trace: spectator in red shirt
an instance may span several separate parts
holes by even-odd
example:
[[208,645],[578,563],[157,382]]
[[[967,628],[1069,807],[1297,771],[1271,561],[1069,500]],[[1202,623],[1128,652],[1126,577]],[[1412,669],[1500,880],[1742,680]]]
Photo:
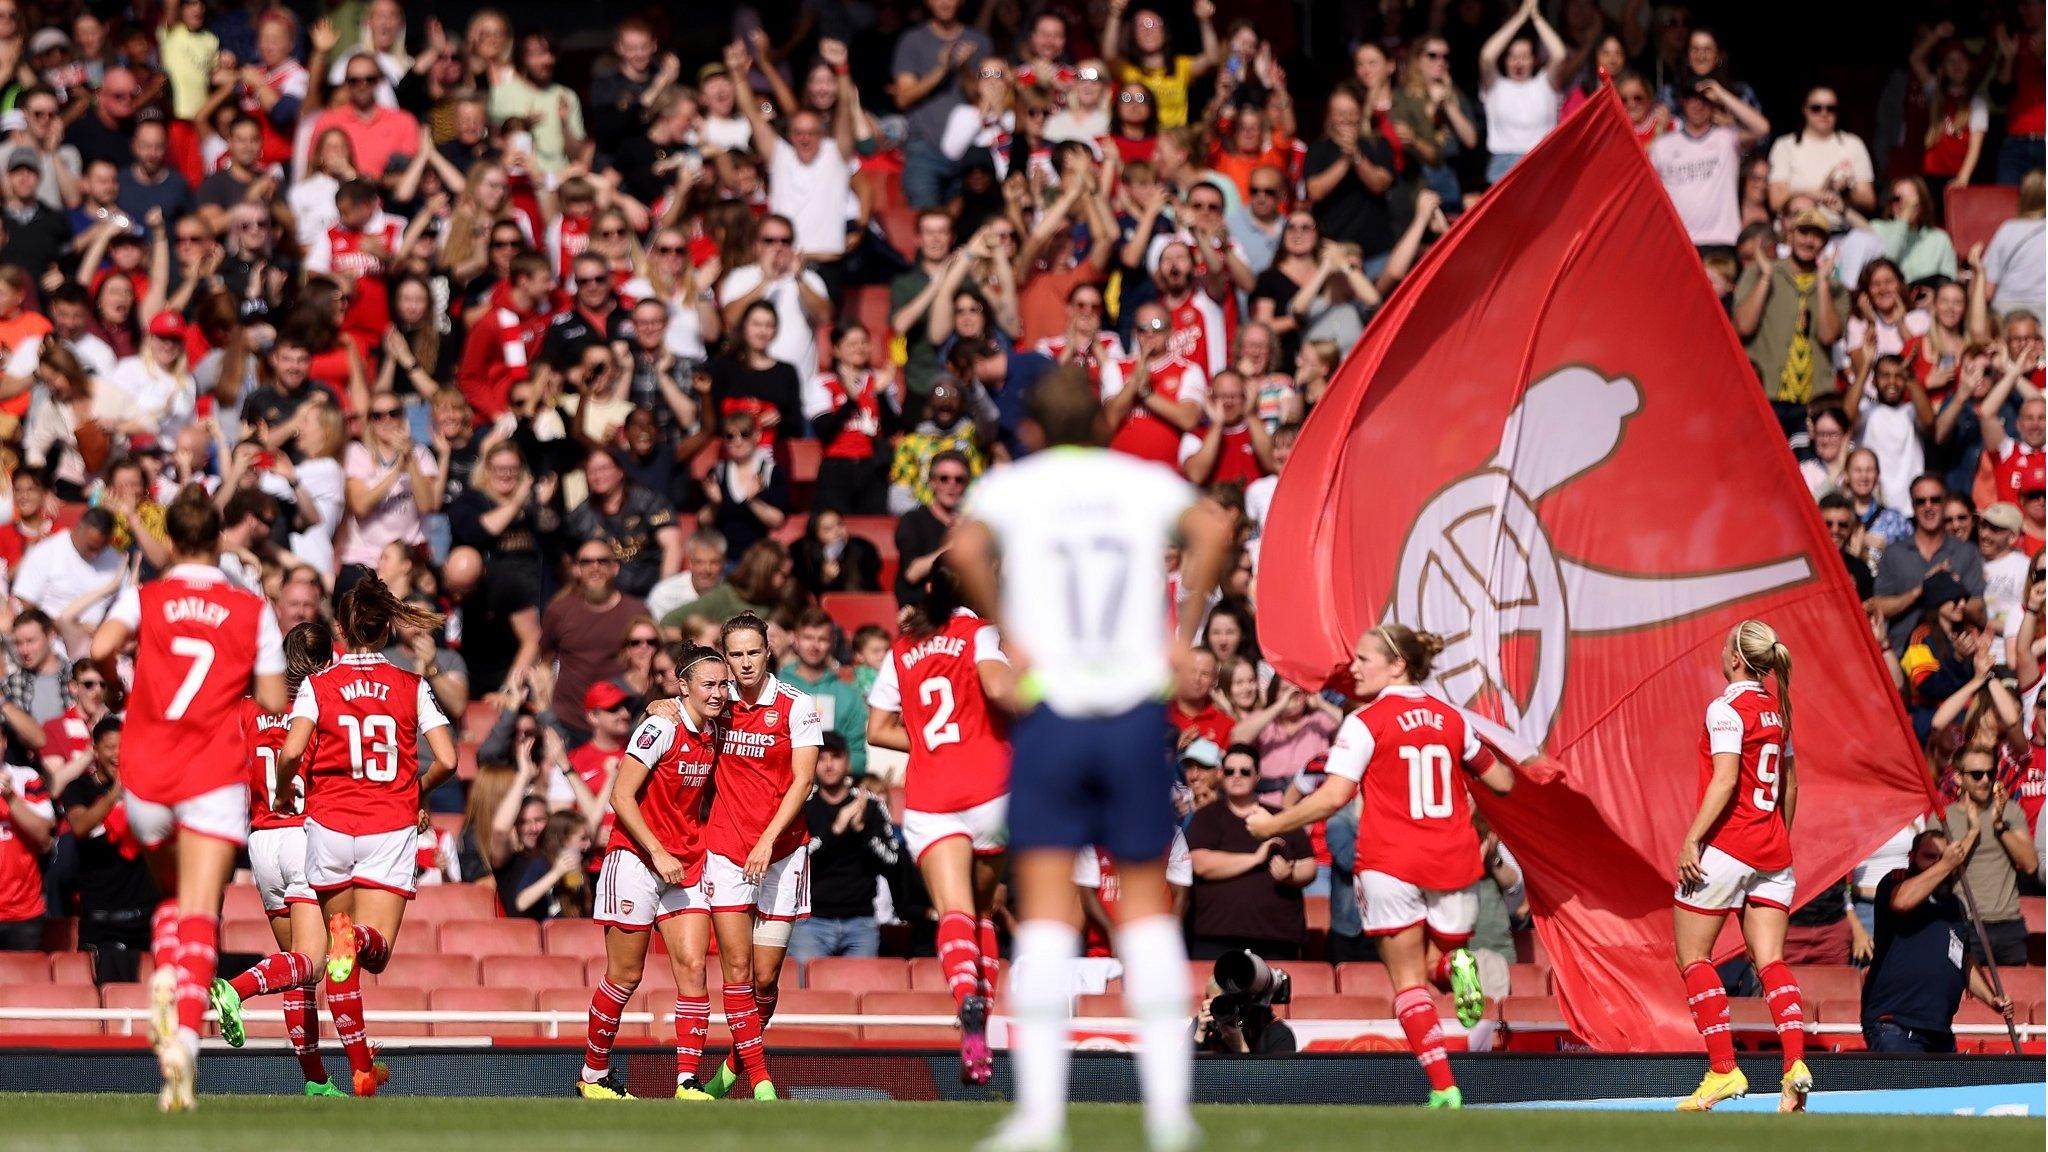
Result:
[[1213,378],[1205,408],[1205,426],[1198,432],[1184,433],[1179,451],[1179,466],[1188,480],[1204,488],[1215,483],[1245,485],[1274,471],[1271,439],[1262,420],[1249,419],[1245,380],[1236,370],[1226,370]]
[[52,791],[58,793],[90,767],[92,750],[91,729],[110,713],[107,681],[98,666],[88,658],[73,661],[70,671],[70,690],[72,702],[62,713],[44,724],[45,741],[41,751],[42,762]]
[[[640,701],[612,680],[594,682],[585,692],[582,699],[591,739],[568,753],[567,763],[591,794],[603,800],[606,826],[610,823],[609,797],[611,785],[636,718]],[[550,805],[557,809],[571,805],[579,798],[566,785],[561,789],[550,789]]]
[[1218,747],[1227,747],[1234,721],[1213,702],[1219,663],[1214,653],[1205,648],[1196,648],[1177,682],[1175,698],[1168,710],[1168,719],[1179,735],[1177,747],[1186,748],[1193,739],[1205,738],[1214,742]]
[[531,362],[536,357],[553,309],[554,276],[545,256],[528,250],[513,258],[507,279],[494,289],[485,312],[469,331],[458,373],[458,386],[482,420],[494,420],[508,410],[511,387],[527,378]]
[[34,951],[42,949],[45,909],[42,874],[38,859],[51,843],[54,820],[54,807],[40,775],[35,769],[12,765],[0,766],[0,951]]
[[26,550],[50,535],[57,529],[54,504],[49,498],[48,490],[41,475],[33,469],[23,467],[16,470],[12,478],[13,518],[11,522],[0,526],[0,561],[4,561],[7,571],[11,572],[18,568]]

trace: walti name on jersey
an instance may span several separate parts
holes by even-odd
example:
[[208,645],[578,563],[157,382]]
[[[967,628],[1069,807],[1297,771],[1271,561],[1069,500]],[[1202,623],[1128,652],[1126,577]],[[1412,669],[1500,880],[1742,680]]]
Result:
[[928,656],[941,655],[957,657],[965,651],[966,643],[964,638],[951,636],[937,635],[905,651],[901,657],[901,665],[907,669],[914,667],[919,661]]
[[163,615],[166,622],[198,622],[214,628],[220,627],[231,613],[228,608],[200,597],[180,597],[165,601],[163,608]]
[[340,686],[339,692],[343,699],[350,701],[371,697],[381,700],[388,699],[388,686],[371,681],[360,680]]
[[1411,732],[1424,727],[1440,730],[1444,727],[1444,720],[1441,714],[1426,708],[1418,708],[1403,712],[1396,717],[1396,724],[1403,732]]

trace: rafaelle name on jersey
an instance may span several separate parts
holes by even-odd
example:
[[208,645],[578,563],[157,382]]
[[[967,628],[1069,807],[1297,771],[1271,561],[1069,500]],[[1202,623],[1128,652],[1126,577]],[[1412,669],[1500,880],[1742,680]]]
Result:
[[943,655],[956,657],[964,653],[966,645],[965,639],[956,636],[935,635],[925,641],[907,650],[901,655],[900,662],[905,669],[911,668],[927,656]]
[[226,621],[230,614],[229,608],[198,596],[184,596],[166,600],[162,607],[162,615],[167,623],[193,622],[217,629]]

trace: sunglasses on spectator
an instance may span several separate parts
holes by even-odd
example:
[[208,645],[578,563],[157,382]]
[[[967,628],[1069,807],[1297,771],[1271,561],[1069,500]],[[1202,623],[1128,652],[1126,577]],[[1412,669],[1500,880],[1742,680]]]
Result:
[[516,249],[520,247],[523,242],[518,239],[498,239],[492,241],[490,247],[493,249]]
[[1275,186],[1261,186],[1255,185],[1250,188],[1250,195],[1255,196],[1279,196],[1284,192],[1282,188]]
[[1075,300],[1072,305],[1076,310],[1086,313],[1092,313],[1101,311],[1104,303],[1098,300],[1084,300]]
[[380,79],[379,75],[371,74],[369,75],[349,75],[345,78],[348,85],[369,85],[374,84]]
[[626,647],[655,647],[658,643],[657,639],[641,637],[643,638],[631,638],[626,643]]
[[402,414],[402,410],[397,408],[389,408],[387,409],[373,409],[370,414],[371,420],[380,421],[397,420]]
[[1007,71],[997,67],[979,69],[978,76],[983,79],[1008,79]]
[[749,430],[733,430],[723,433],[723,439],[729,442],[743,442],[755,438],[756,432]]
[[616,238],[626,236],[626,231],[621,228],[599,230],[596,234],[600,237],[607,238]]
[[929,478],[933,484],[967,484],[968,477],[964,474],[954,473],[939,474],[935,473]]
[[1119,103],[1132,104],[1149,103],[1149,97],[1146,93],[1134,91],[1128,91],[1118,95]]
[[1422,58],[1430,60],[1443,60],[1448,58],[1448,53],[1444,50],[1433,50],[1422,53]]
[[1933,494],[1912,497],[1912,502],[1914,506],[1938,505],[1946,499],[1945,494]]
[[1152,321],[1141,321],[1136,324],[1136,330],[1146,332],[1167,332],[1170,328],[1170,324],[1167,320],[1156,319]]
[[1311,221],[1295,221],[1288,223],[1285,227],[1285,231],[1311,233],[1316,231],[1317,225]]
[[792,243],[793,237],[789,235],[779,235],[775,236],[763,235],[756,240],[761,244],[771,246],[785,246]]
[[575,563],[579,566],[593,566],[616,565],[617,561],[615,557],[608,555],[603,556],[577,556]]
[[1990,778],[1993,773],[1988,770],[1977,770],[1975,771],[1967,771],[1959,773],[1963,778],[1973,780]]
[[105,680],[96,677],[89,679],[82,679],[74,681],[75,685],[79,688],[105,688]]
[[1807,103],[1806,110],[1810,112],[1832,114],[1836,112],[1838,108],[1837,104],[1829,103]]
[[654,254],[668,256],[685,254],[686,250],[683,246],[673,245],[662,245],[654,248]]

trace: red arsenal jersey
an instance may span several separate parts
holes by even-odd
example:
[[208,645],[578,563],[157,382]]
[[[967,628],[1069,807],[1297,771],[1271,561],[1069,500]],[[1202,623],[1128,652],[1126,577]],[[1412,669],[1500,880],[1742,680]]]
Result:
[[[299,775],[294,778],[292,799],[290,805],[277,805],[280,758],[290,721],[288,716],[263,713],[254,700],[245,700],[243,719],[250,746],[249,772],[251,807],[250,830],[298,827],[304,824],[305,798],[305,776]],[[277,810],[280,806],[288,808],[291,814],[282,816]]]
[[315,722],[315,734],[303,774],[309,777],[305,814],[324,828],[350,835],[375,835],[415,826],[421,801],[417,746],[424,733],[449,724],[423,678],[391,665],[381,653],[349,653],[302,684],[291,717]]
[[[1120,365],[1126,358],[1122,344],[1114,332],[1099,332],[1093,346],[1076,350],[1072,360],[1085,368],[1098,395],[1111,395],[1120,390],[1126,369]],[[1042,339],[1035,344],[1035,350],[1057,363],[1066,352],[1070,340],[1064,334]]]
[[1471,821],[1472,804],[1463,778],[1454,765],[1475,776],[1493,762],[1458,709],[1414,686],[1392,686],[1343,721],[1328,755],[1327,772],[1360,783],[1363,799],[1354,871],[1376,871],[1432,891],[1457,891],[1476,881],[1483,871],[1478,838]]
[[[695,884],[701,875],[705,843],[702,796],[718,762],[717,727],[697,728],[685,712],[677,723],[652,715],[645,717],[629,739],[626,753],[648,767],[649,774],[637,798],[644,822],[662,849],[685,864],[685,885]],[[607,850],[626,850],[646,861],[649,855],[619,826],[613,826]]]
[[862,373],[859,379],[848,382],[835,373],[820,373],[818,382],[832,402],[831,412],[840,412],[850,408],[837,436],[824,447],[824,458],[867,460],[873,457],[875,440],[881,435],[880,402],[874,390],[872,373]]
[[[722,749],[707,836],[708,849],[735,863],[744,863],[774,817],[793,781],[792,753],[795,748],[822,746],[822,721],[811,697],[769,676],[753,702],[742,701],[735,686],[726,724],[722,730]],[[808,828],[800,813],[774,843],[772,857],[778,860],[808,843]]]
[[[1221,435],[1217,456],[1207,475],[1194,481],[1201,486],[1226,483],[1234,483],[1242,487],[1267,474],[1255,451],[1249,423],[1242,423],[1232,428],[1226,428]],[[1185,434],[1180,441],[1178,462],[1183,464],[1200,450],[1207,431],[1205,426],[1196,431]]]
[[[1112,449],[1173,467],[1177,464],[1182,432],[1153,414],[1139,401],[1109,443]],[[1150,365],[1149,384],[1153,391],[1175,402],[1203,404],[1208,396],[1207,378],[1202,369],[1177,354]],[[1122,375],[1125,387],[1132,386],[1136,366],[1125,366]]]
[[609,806],[607,792],[609,780],[625,751],[624,747],[602,748],[592,741],[579,746],[568,754],[568,764],[593,794],[606,803],[603,817],[599,828],[600,838],[604,838],[614,826],[614,816]]
[[[7,805],[0,802],[0,922],[31,920],[45,915],[44,888],[38,853],[33,851],[19,838]],[[0,772],[7,773],[9,786],[23,805],[46,820],[54,820],[54,808],[41,774],[34,769],[11,765],[0,765]]]
[[2030,486],[2040,487],[2046,463],[2043,449],[2029,447],[2015,437],[2008,437],[2002,444],[1992,463],[1998,501],[2012,504],[2016,507],[2022,506],[2022,493]]
[[1011,749],[997,728],[981,685],[978,664],[991,661],[1007,664],[995,627],[964,609],[955,613],[943,628],[925,637],[901,637],[894,641],[867,699],[870,707],[902,714],[910,745],[905,801],[908,809],[923,812],[953,812],[975,807],[1007,793]]
[[283,674],[285,667],[278,624],[263,597],[234,586],[218,568],[207,565],[176,565],[159,579],[124,592],[108,615],[125,623],[138,641],[119,768],[125,790],[142,799],[167,806],[244,781],[249,756],[240,708],[255,674]]
[[1727,810],[1711,825],[1704,842],[1761,871],[1775,871],[1792,865],[1789,834],[1778,811],[1782,763],[1791,753],[1786,745],[1777,699],[1754,680],[1733,683],[1708,708],[1701,743],[1699,790],[1703,797],[1714,772],[1714,754],[1738,754],[1742,762],[1736,792]]

